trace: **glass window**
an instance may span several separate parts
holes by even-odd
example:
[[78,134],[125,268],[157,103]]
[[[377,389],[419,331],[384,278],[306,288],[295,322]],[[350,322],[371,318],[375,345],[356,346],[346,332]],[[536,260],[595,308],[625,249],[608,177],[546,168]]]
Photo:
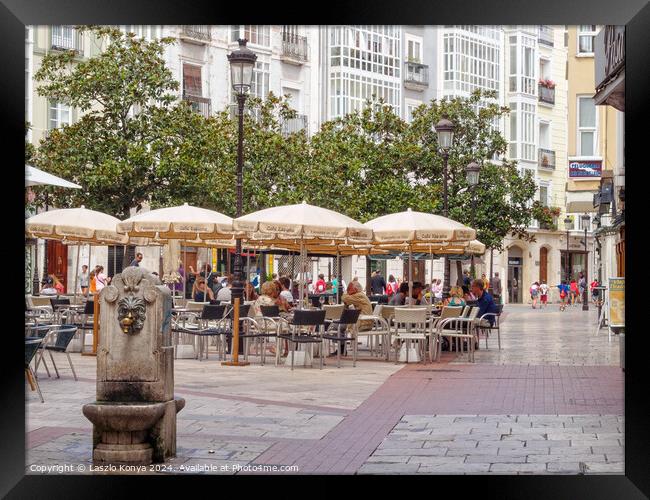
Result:
[[201,68],[200,66],[184,63],[183,64],[183,90],[185,94],[196,96],[202,96],[202,91]]
[[71,111],[69,106],[58,101],[51,100],[49,104],[49,112],[48,129],[50,130],[61,127],[62,125],[67,124],[67,125],[71,124]]
[[578,98],[578,142],[579,148],[578,155],[583,156],[596,156],[596,135],[597,117],[595,104],[591,96],[582,96]]
[[539,188],[539,199],[540,203],[544,206],[548,206],[548,186],[544,186],[540,185]]
[[270,25],[233,25],[231,31],[231,40],[236,41],[240,38],[244,38],[251,44],[255,44],[263,46],[270,46]]
[[596,25],[580,25],[578,31],[578,53],[591,54],[593,53],[594,40],[596,33]]

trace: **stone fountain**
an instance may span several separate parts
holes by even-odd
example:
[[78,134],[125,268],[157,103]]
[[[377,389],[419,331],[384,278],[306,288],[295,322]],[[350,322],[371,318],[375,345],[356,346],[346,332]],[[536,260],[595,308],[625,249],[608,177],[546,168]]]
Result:
[[176,455],[176,415],[185,405],[185,399],[174,397],[173,350],[171,339],[171,318],[172,300],[170,291],[157,277],[141,267],[128,267],[122,273],[115,276],[111,284],[103,289],[99,295],[100,315],[100,331],[97,358],[97,402],[83,405],[83,413],[93,424],[93,463],[145,465],[163,461]]

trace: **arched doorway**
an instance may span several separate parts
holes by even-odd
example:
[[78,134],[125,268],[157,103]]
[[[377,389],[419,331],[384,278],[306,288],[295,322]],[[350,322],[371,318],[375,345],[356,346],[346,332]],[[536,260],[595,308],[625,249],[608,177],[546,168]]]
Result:
[[522,303],[523,277],[523,254],[522,249],[516,246],[514,246],[508,249],[508,275],[507,279],[509,299],[509,303]]
[[539,276],[540,283],[544,281],[548,283],[548,249],[545,247],[540,247],[540,256],[539,260],[540,264],[539,269],[540,269]]

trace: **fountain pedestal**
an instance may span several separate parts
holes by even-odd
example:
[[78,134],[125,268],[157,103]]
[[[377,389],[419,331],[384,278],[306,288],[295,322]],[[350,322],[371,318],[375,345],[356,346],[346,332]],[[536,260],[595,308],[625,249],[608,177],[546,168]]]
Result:
[[141,267],[128,267],[114,278],[111,285],[103,289],[99,296],[101,329],[97,357],[97,401],[83,406],[83,413],[93,424],[93,462],[98,463],[119,463],[143,465],[159,462],[176,455],[176,414],[185,406],[184,398],[174,398],[173,349],[170,330],[172,301],[170,290],[161,284],[157,277]]

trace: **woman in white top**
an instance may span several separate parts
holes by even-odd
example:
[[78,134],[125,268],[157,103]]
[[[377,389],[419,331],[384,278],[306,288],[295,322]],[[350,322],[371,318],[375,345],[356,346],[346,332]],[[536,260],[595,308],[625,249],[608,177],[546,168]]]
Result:
[[283,276],[279,280],[282,287],[282,290],[280,294],[280,297],[287,301],[289,304],[293,304],[294,299],[293,295],[290,290],[291,282],[288,278]]
[[96,291],[99,292],[108,284],[108,278],[103,272],[104,269],[103,266],[98,266],[96,269]]

